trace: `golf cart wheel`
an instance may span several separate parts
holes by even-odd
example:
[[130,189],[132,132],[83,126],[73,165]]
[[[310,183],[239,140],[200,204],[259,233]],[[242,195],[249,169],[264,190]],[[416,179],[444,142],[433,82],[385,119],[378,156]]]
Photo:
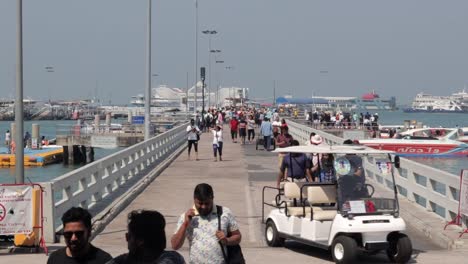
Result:
[[269,220],[268,222],[267,220],[265,231],[265,238],[268,245],[268,246],[272,247],[276,247],[283,246],[284,244],[285,239],[280,237],[276,227],[273,221]]
[[357,249],[357,245],[356,241],[352,238],[347,236],[339,236],[334,239],[334,240],[332,244],[331,251],[333,259],[336,263],[352,263],[355,261],[356,257]]
[[391,261],[395,263],[406,263],[410,260],[412,252],[412,245],[410,240],[407,236],[403,234],[400,234],[396,236],[392,236],[389,240],[389,247],[387,250],[387,254],[390,260]]

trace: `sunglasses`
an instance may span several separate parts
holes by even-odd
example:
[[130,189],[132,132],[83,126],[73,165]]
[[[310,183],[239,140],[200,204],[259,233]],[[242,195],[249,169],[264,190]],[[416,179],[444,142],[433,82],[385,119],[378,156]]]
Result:
[[84,235],[85,233],[86,232],[82,230],[80,231],[69,231],[63,232],[63,236],[67,239],[71,239],[73,236],[74,234],[77,239],[81,239]]

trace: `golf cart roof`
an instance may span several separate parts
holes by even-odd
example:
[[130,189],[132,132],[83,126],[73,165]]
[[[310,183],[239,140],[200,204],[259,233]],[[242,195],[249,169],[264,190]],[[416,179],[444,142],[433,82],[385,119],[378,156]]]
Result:
[[310,145],[306,146],[297,146],[282,148],[277,148],[271,152],[282,153],[321,153],[342,154],[393,154],[393,151],[378,150],[364,146],[356,145],[332,145],[334,146],[326,145]]

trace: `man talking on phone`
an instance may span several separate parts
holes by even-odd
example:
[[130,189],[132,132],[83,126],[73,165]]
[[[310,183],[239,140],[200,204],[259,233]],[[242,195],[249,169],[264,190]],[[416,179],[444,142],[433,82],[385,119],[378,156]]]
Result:
[[222,207],[221,222],[221,230],[218,230],[218,211],[219,207],[214,205],[214,196],[212,187],[204,182],[196,186],[194,192],[194,206],[181,215],[179,218],[175,233],[172,237],[171,241],[172,249],[177,250],[183,246],[186,236],[190,244],[189,251],[189,263],[203,263],[224,264],[225,260],[223,254],[220,243],[222,244],[226,253],[226,246],[230,246],[239,244],[241,240],[241,234],[235,218],[230,209],[226,207]]

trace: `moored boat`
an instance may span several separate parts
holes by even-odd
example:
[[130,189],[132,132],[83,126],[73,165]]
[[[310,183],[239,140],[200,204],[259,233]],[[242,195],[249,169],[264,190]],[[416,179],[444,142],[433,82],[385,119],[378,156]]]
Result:
[[459,137],[464,135],[463,129],[445,128],[421,128],[419,129],[413,129],[400,133],[394,138],[384,138],[363,140],[359,140],[359,143],[375,149],[394,151],[402,156],[468,156],[468,144],[464,142],[459,141]]

